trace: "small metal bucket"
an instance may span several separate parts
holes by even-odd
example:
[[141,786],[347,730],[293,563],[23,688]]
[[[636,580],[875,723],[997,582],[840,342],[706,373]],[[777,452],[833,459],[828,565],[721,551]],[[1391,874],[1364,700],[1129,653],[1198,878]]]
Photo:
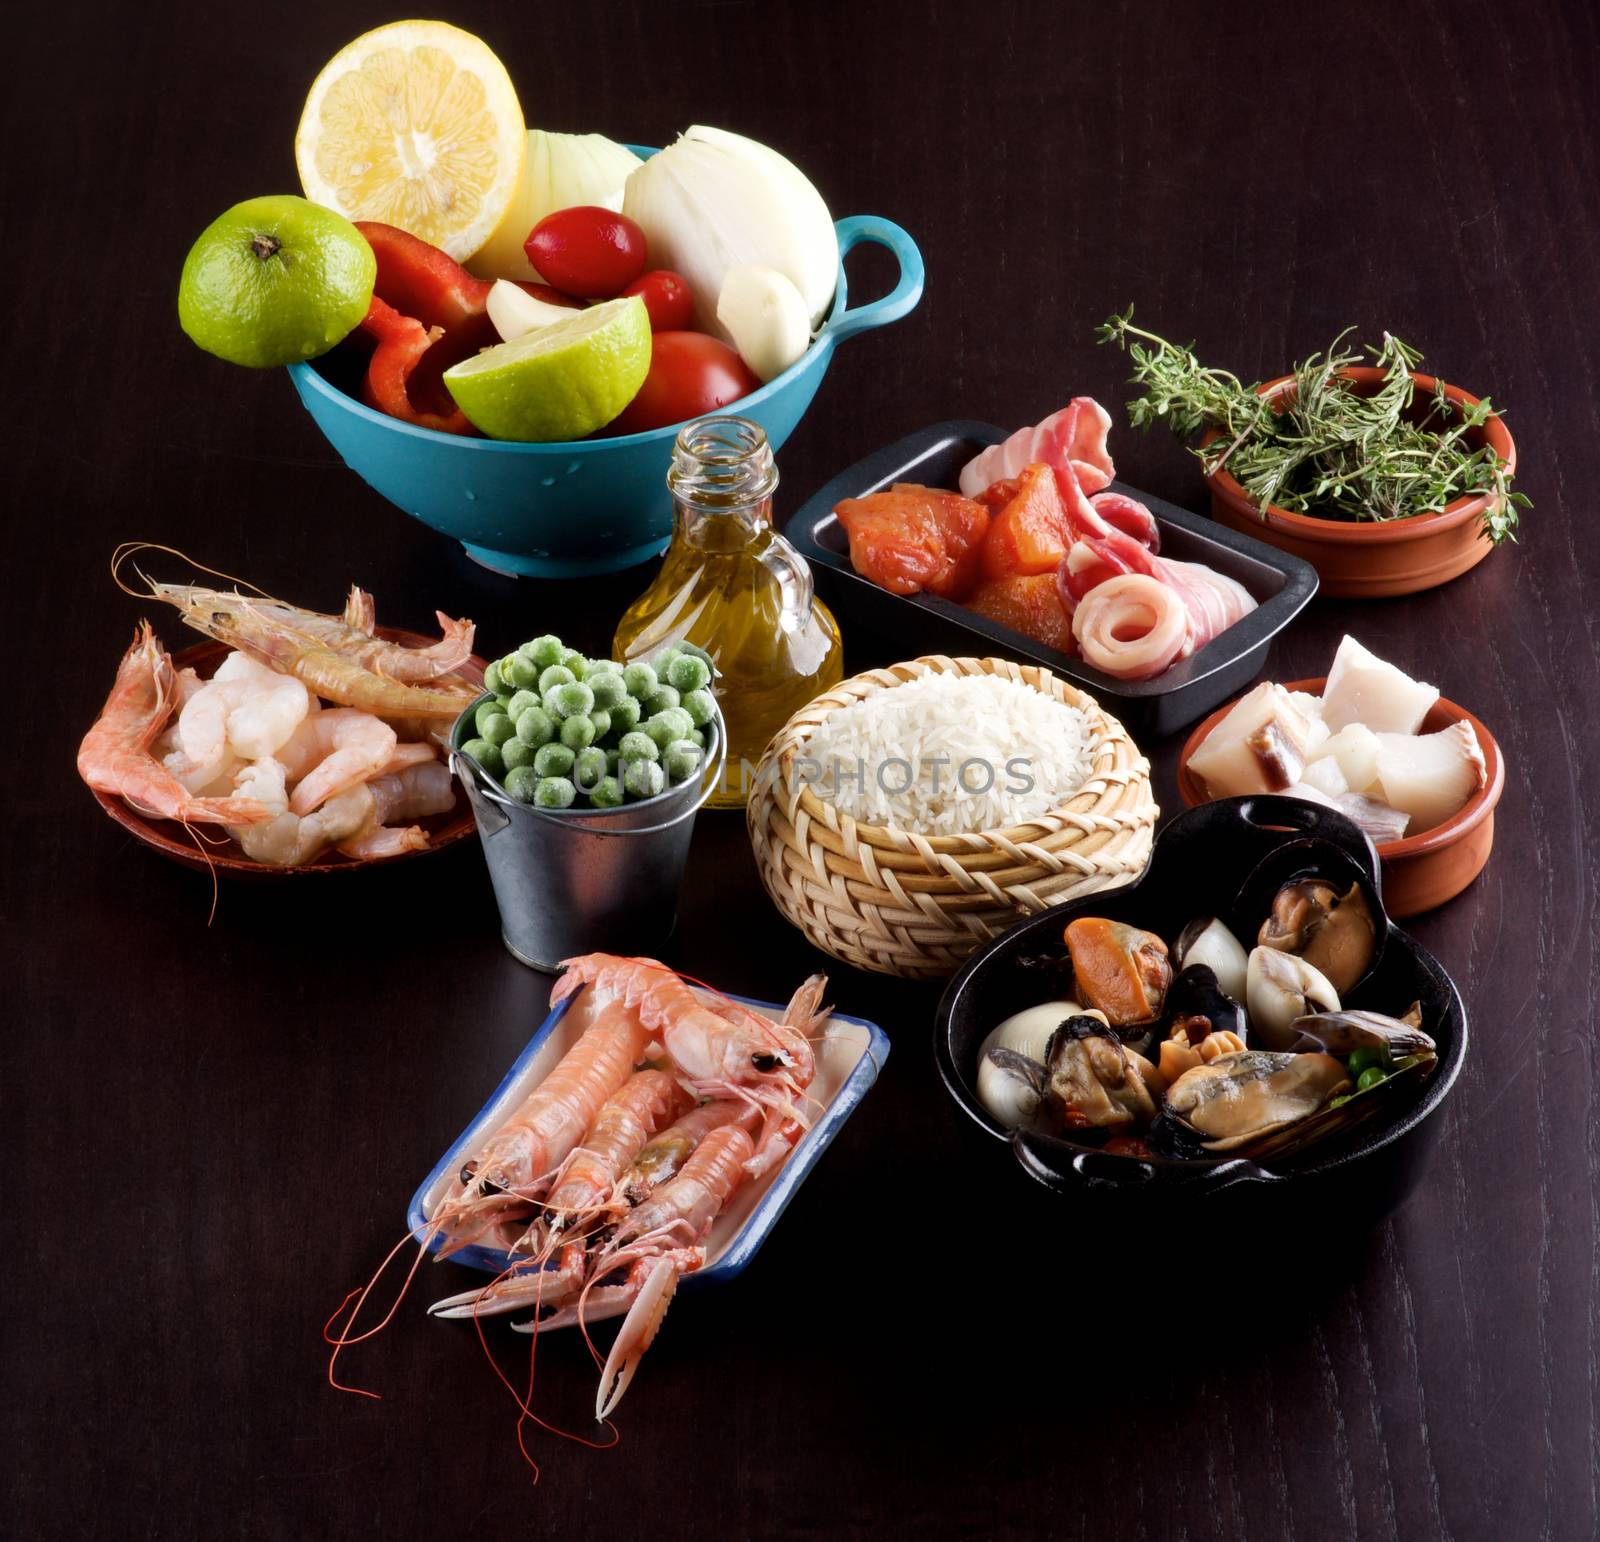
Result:
[[611,809],[548,811],[512,799],[490,783],[460,748],[484,695],[465,711],[452,730],[450,764],[472,807],[500,912],[504,945],[522,964],[553,973],[563,959],[593,951],[634,954],[653,951],[668,938],[676,921],[676,904],[696,815],[718,783],[726,753],[726,727],[718,707],[702,774],[647,800]]

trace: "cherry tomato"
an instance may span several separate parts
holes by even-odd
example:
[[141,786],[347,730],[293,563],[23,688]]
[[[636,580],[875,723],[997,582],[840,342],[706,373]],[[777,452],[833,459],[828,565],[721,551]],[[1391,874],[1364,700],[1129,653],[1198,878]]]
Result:
[[719,340],[690,330],[656,332],[652,339],[652,360],[646,379],[629,406],[608,426],[607,433],[629,434],[679,423],[717,410],[757,389],[762,384],[734,349]]
[[644,299],[653,332],[685,330],[692,328],[694,305],[693,294],[686,280],[679,274],[670,270],[653,270],[643,274],[622,291],[622,297],[638,295]]
[[534,226],[523,246],[528,259],[539,275],[558,290],[585,299],[604,299],[616,296],[645,270],[647,245],[641,227],[622,214],[597,206],[576,206],[552,212]]

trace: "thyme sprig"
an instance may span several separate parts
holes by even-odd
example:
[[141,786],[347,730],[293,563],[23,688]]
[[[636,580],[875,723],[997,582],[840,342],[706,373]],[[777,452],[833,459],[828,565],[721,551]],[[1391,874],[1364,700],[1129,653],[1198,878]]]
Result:
[[[1097,329],[1098,340],[1124,348],[1135,367],[1131,380],[1144,393],[1128,402],[1129,419],[1140,428],[1161,422],[1184,441],[1212,427],[1218,436],[1194,451],[1209,475],[1225,466],[1259,508],[1271,504],[1298,513],[1341,520],[1384,521],[1440,511],[1458,498],[1491,493],[1483,517],[1482,534],[1493,543],[1515,539],[1520,509],[1531,506],[1526,496],[1513,490],[1506,462],[1487,444],[1475,449],[1466,441],[1494,410],[1489,398],[1459,410],[1438,387],[1423,412],[1414,410],[1415,386],[1410,373],[1422,359],[1420,353],[1386,331],[1380,346],[1356,352],[1345,345],[1351,328],[1296,367],[1294,392],[1281,411],[1230,372],[1202,365],[1193,352],[1132,324],[1132,306]],[[1340,372],[1369,360],[1385,373],[1372,395],[1358,394]]]

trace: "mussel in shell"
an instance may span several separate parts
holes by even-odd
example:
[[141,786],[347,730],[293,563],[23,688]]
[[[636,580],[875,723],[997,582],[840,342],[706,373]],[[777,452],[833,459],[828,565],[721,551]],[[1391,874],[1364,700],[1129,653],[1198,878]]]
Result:
[[1067,1019],[1052,1036],[1046,1061],[1045,1101],[1056,1122],[1071,1132],[1091,1128],[1117,1133],[1146,1127],[1157,1111],[1148,1081],[1154,1079],[1154,1068],[1124,1046],[1113,1031],[1095,1017],[1079,1016]]
[[1414,1056],[1431,1062],[1438,1055],[1435,1041],[1420,1028],[1420,1010],[1413,1008],[1416,1021],[1395,1018],[1375,1012],[1346,1009],[1298,1017],[1290,1025],[1290,1031],[1298,1036],[1296,1043],[1303,1050],[1320,1050],[1342,1056],[1363,1049],[1383,1051],[1394,1063]]
[[1259,1045],[1270,1050],[1292,1050],[1297,1038],[1291,1026],[1298,1017],[1340,1010],[1339,993],[1318,969],[1301,956],[1260,945],[1248,957],[1246,1003],[1252,1036]]
[[1318,970],[1339,993],[1349,992],[1368,973],[1377,952],[1377,923],[1360,885],[1352,881],[1345,890],[1321,877],[1309,876],[1286,883],[1279,889],[1257,937],[1258,945],[1298,956]]
[[1076,995],[1085,1005],[1102,1011],[1111,1025],[1119,1028],[1148,1023],[1160,1017],[1173,972],[1166,945],[1156,934],[1101,917],[1082,917],[1068,924],[1064,934],[1076,981]]
[[1202,963],[1212,970],[1222,990],[1236,1000],[1243,1000],[1246,988],[1247,953],[1233,934],[1217,917],[1205,916],[1191,921],[1180,934],[1173,950],[1175,966],[1181,971]]
[[1188,1070],[1166,1090],[1167,1116],[1210,1154],[1239,1151],[1311,1117],[1352,1084],[1344,1066],[1329,1054],[1245,1050]]

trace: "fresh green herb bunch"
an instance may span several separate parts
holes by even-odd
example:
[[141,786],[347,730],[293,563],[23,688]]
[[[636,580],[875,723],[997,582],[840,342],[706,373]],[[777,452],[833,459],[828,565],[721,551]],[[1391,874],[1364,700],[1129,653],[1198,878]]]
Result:
[[1415,386],[1410,374],[1422,355],[1386,332],[1381,346],[1364,353],[1386,376],[1376,393],[1361,396],[1341,374],[1364,357],[1343,347],[1349,328],[1322,354],[1314,355],[1296,367],[1294,391],[1280,411],[1229,372],[1203,366],[1192,351],[1132,325],[1133,307],[1098,328],[1099,341],[1125,348],[1135,366],[1131,381],[1145,392],[1128,403],[1130,421],[1143,428],[1160,421],[1182,440],[1214,427],[1219,437],[1194,451],[1208,475],[1225,467],[1259,508],[1271,504],[1303,515],[1357,521],[1384,521],[1440,511],[1459,498],[1489,493],[1482,534],[1494,544],[1514,538],[1521,508],[1531,506],[1525,495],[1512,491],[1508,465],[1491,446],[1472,449],[1466,437],[1494,412],[1489,398],[1459,410],[1439,388],[1420,421],[1411,421]]

